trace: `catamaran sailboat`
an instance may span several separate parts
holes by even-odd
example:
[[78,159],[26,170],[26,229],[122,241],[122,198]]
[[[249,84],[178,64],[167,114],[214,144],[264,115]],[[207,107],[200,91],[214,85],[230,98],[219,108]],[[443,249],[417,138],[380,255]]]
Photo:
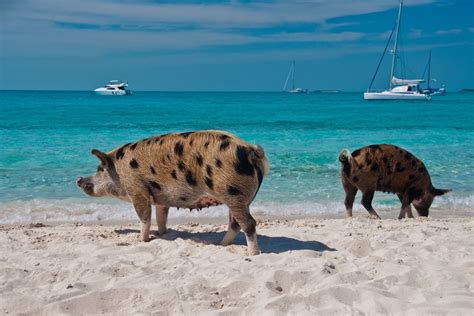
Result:
[[132,93],[131,91],[127,89],[128,85],[128,82],[121,82],[117,80],[111,80],[108,84],[103,87],[98,88],[93,91],[97,93],[97,94],[102,95],[131,95]]
[[[293,61],[291,66],[287,77],[285,83],[283,87],[283,91],[286,91],[290,93],[307,93],[308,91],[307,89],[299,88],[295,88],[295,62]],[[287,86],[290,79],[291,77],[292,83],[292,88],[291,90],[287,90]]]
[[394,47],[392,51],[392,59],[389,90],[378,92],[371,91],[372,85],[374,81],[393,34],[395,28],[393,29],[388,41],[381,59],[380,60],[367,92],[364,93],[364,99],[367,100],[429,100],[431,99],[430,95],[423,93],[419,86],[425,80],[421,79],[401,79],[396,77],[395,73],[397,57],[398,40],[400,28],[401,15],[402,15],[403,0],[400,1],[398,16],[396,27],[395,40]]

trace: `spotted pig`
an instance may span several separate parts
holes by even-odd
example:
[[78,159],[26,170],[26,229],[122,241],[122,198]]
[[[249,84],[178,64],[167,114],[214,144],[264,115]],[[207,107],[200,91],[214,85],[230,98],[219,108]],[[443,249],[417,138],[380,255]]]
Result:
[[362,204],[372,217],[380,218],[372,206],[372,202],[375,191],[380,191],[397,194],[402,204],[399,219],[404,218],[406,214],[409,218],[413,218],[411,207],[412,203],[420,216],[428,216],[429,210],[435,196],[440,196],[452,190],[437,189],[433,187],[430,176],[423,162],[407,151],[394,145],[380,144],[382,145],[372,145],[355,150],[351,153],[347,149],[340,152],[339,159],[342,165],[341,172],[341,179],[345,194],[345,205],[348,217],[352,217],[352,209],[355,197],[358,190],[362,192]]
[[149,240],[152,204],[156,206],[156,215],[159,234],[165,234],[169,207],[188,208],[199,208],[219,204],[226,204],[229,208],[229,221],[228,230],[222,242],[223,245],[231,244],[241,227],[246,235],[249,255],[259,254],[256,232],[256,222],[249,212],[249,206],[255,197],[264,177],[268,173],[269,164],[262,147],[248,143],[231,134],[220,131],[197,131],[152,137],[133,143],[126,144],[106,154],[94,148],[92,152],[100,161],[96,174],[90,177],[81,177],[76,180],[77,185],[82,191],[91,196],[113,196],[132,203],[141,222],[141,238],[144,242]]

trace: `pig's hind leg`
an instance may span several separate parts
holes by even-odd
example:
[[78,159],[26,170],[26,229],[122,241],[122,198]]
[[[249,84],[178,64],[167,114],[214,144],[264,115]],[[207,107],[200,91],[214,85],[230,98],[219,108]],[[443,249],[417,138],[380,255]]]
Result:
[[342,175],[341,177],[343,188],[345,192],[345,198],[344,202],[346,210],[347,215],[348,217],[352,217],[352,213],[353,205],[358,189],[349,182],[345,175]]
[[167,231],[167,222],[169,210],[169,207],[160,205],[157,205],[155,210],[156,214],[156,218],[158,229],[158,235],[164,235]]
[[374,191],[365,191],[367,192],[363,192],[362,200],[361,202],[364,207],[369,212],[370,216],[376,218],[381,219],[372,206],[372,202],[374,195]]
[[133,201],[133,204],[136,212],[140,220],[141,224],[141,232],[140,236],[141,240],[145,242],[149,241],[149,237],[151,222],[151,206],[148,200],[142,199],[138,199]]
[[236,220],[232,215],[232,214],[229,208],[229,221],[228,228],[227,232],[222,241],[222,245],[225,246],[230,245],[234,240],[241,228],[240,226]]
[[[260,252],[257,240],[256,227],[256,221],[251,215],[249,211],[249,205],[237,204],[237,205],[233,204],[228,206],[231,214],[233,218],[242,229],[245,233],[249,255],[258,255]],[[224,236],[223,245],[236,231],[232,231],[229,235]]]

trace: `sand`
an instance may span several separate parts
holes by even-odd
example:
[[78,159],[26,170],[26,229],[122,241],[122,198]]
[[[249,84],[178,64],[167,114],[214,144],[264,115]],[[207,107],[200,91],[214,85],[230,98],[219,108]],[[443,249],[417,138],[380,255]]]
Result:
[[474,217],[401,220],[373,220],[361,215],[351,219],[327,219],[313,218],[286,220],[259,220],[258,229],[260,247],[263,253],[258,256],[246,257],[245,237],[240,233],[234,246],[223,247],[218,244],[227,226],[213,223],[184,223],[171,225],[169,233],[148,243],[138,242],[139,223],[80,224],[66,223],[55,225],[0,225],[0,314],[112,313],[117,314],[144,313],[173,314],[223,314],[302,315],[351,313],[392,314],[474,314]]

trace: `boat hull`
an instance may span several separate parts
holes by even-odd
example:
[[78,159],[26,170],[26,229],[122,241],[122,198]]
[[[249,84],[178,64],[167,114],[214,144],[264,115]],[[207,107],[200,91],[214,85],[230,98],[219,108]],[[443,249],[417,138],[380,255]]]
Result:
[[383,92],[365,92],[364,95],[364,99],[367,100],[429,100],[432,98],[428,95],[427,95],[419,93],[396,93],[385,91]]
[[131,94],[131,92],[130,91],[118,90],[101,90],[97,89],[93,91],[99,95],[114,95],[121,96]]
[[307,89],[299,88],[295,88],[297,89],[290,90],[288,91],[289,93],[298,94],[304,94],[308,93]]

